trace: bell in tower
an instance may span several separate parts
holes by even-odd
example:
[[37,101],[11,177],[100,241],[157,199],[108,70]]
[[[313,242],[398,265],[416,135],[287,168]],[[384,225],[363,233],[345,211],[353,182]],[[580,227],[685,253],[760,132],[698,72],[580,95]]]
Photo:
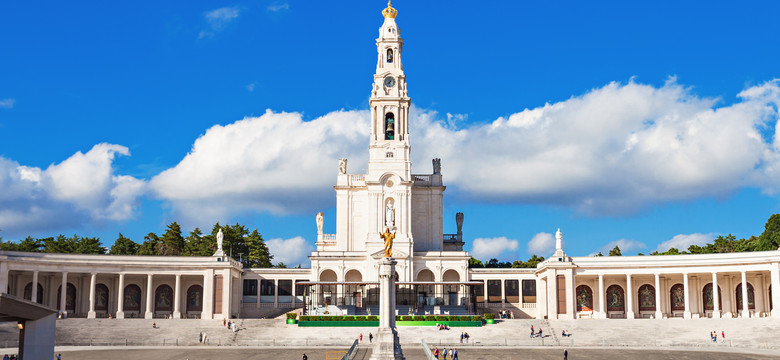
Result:
[[394,114],[390,112],[386,114],[385,119],[386,128],[385,129],[385,140],[394,140],[395,129],[393,128],[395,127],[394,120]]

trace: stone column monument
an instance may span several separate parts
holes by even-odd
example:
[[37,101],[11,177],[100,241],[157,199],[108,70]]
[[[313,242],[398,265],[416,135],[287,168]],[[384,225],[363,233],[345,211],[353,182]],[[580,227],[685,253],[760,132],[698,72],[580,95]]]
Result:
[[385,255],[380,262],[379,273],[380,292],[379,313],[379,328],[374,346],[372,352],[371,360],[405,360],[399,341],[395,324],[395,310],[396,306],[395,283],[395,266],[397,263],[391,256],[391,250],[394,234],[390,234],[387,228],[385,233],[381,235],[385,242]]

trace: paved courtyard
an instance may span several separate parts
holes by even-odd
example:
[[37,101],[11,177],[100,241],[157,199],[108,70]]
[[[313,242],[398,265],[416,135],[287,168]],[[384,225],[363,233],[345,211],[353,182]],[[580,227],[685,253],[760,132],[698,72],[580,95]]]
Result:
[[[326,351],[335,349],[247,348],[188,348],[172,349],[161,349],[90,350],[76,350],[62,351],[63,359],[98,360],[110,359],[115,360],[147,359],[166,360],[190,360],[201,359],[238,360],[284,359],[299,360],[304,352],[312,360],[326,360]],[[744,359],[751,360],[777,359],[778,356],[769,354],[722,352],[706,352],[686,350],[630,349],[609,349],[575,348],[569,350],[569,360],[636,359],[652,359],[691,360],[695,359],[722,360]],[[529,359],[544,360],[562,359],[563,349],[531,348],[475,348],[459,350],[459,360]],[[419,347],[407,347],[403,350],[407,360],[425,360],[423,352]],[[361,347],[354,360],[369,360],[370,350]]]

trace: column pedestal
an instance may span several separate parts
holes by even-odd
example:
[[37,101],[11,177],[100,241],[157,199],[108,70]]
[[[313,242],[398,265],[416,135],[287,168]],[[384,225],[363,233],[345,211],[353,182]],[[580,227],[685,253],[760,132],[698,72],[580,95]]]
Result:
[[391,258],[384,258],[380,263],[379,273],[380,287],[379,327],[372,353],[371,360],[405,360],[401,348],[395,325],[395,277],[394,279],[396,261]]

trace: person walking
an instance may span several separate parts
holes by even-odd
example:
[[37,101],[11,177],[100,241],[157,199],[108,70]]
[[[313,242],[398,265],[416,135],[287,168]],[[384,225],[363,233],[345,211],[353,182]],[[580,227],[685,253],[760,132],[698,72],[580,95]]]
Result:
[[566,360],[568,359],[568,352],[565,348],[564,351],[564,355],[563,359]]
[[448,352],[446,348],[446,346],[443,350],[443,359],[446,360],[447,358]]
[[308,360],[308,358],[306,354],[304,353],[302,356],[302,360]]
[[362,333],[360,333],[359,337],[359,341],[361,344],[363,340],[363,336]]
[[458,360],[458,353],[457,349],[452,349],[452,360]]
[[372,333],[369,333],[369,342],[372,343],[373,336]]
[[439,359],[439,350],[436,346],[433,353],[433,354],[436,359]]
[[464,335],[463,331],[462,333],[461,331],[460,338],[460,343],[463,343]]

